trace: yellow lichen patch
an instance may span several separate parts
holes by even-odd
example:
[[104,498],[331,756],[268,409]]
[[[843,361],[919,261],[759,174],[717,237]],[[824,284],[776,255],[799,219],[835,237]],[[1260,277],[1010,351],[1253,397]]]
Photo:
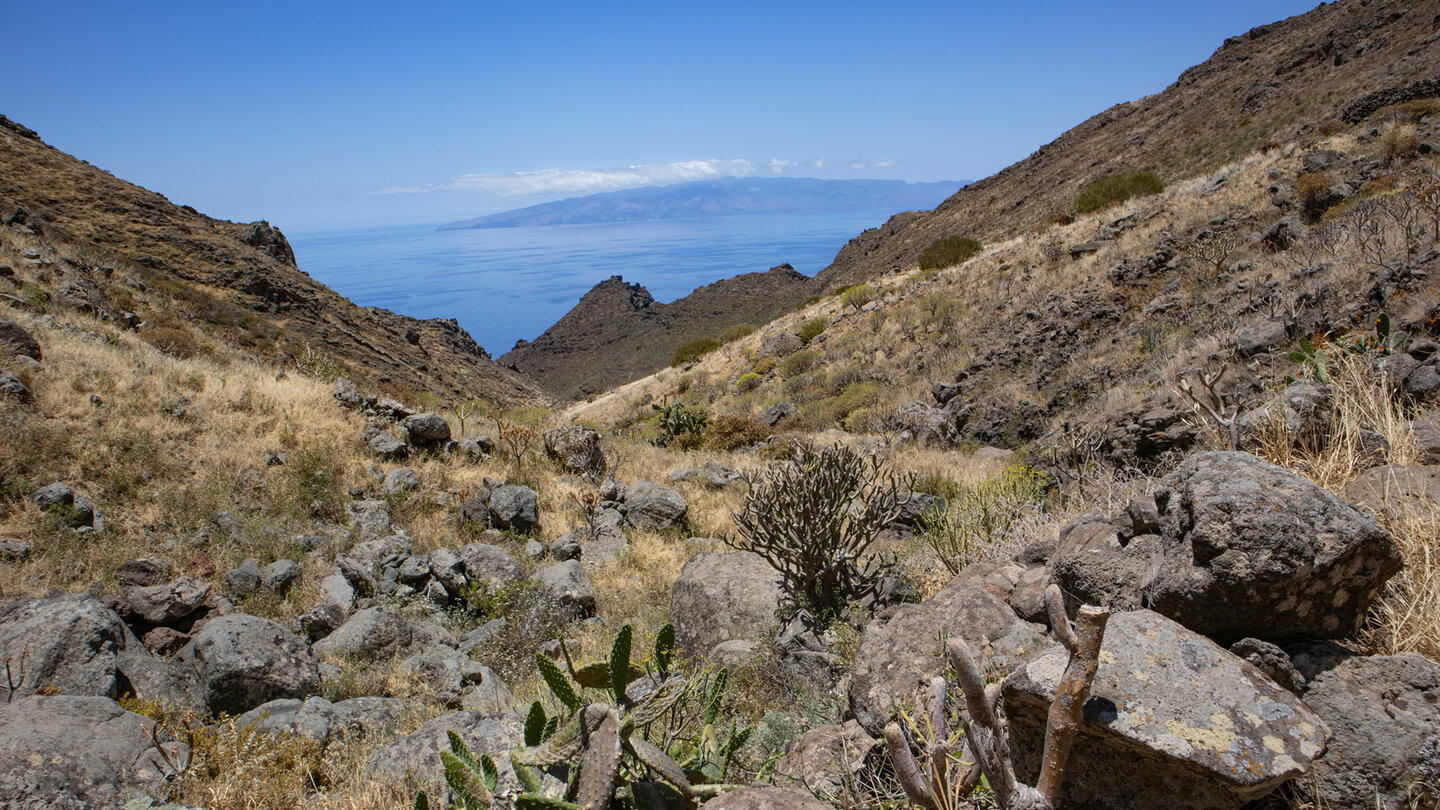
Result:
[[1284,755],[1285,749],[1283,741],[1272,735],[1265,735],[1262,740],[1263,745],[1274,753]]
[[[1192,726],[1178,720],[1167,721],[1166,727],[1169,732],[1177,737],[1186,741],[1196,748],[1217,752],[1229,750],[1237,738],[1233,730],[1233,724],[1222,715],[1215,714],[1208,718],[1214,726],[1206,728]],[[1224,723],[1217,723],[1218,717]]]

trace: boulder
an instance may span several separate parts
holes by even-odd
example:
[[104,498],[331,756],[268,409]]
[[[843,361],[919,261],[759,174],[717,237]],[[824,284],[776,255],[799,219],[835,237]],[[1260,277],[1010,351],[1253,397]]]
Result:
[[367,445],[371,453],[378,458],[388,460],[399,460],[405,458],[409,452],[409,446],[389,432],[381,431],[368,440]]
[[358,531],[362,540],[384,537],[390,535],[391,525],[387,506],[384,500],[362,500],[347,504],[346,509],[350,525]]
[[757,414],[756,418],[768,427],[776,427],[780,421],[793,417],[798,416],[800,412],[797,406],[789,402],[780,402],[764,408]]
[[130,621],[151,625],[173,625],[189,618],[205,605],[211,594],[210,583],[186,575],[167,585],[131,588],[127,593],[123,605],[126,616]]
[[[1001,677],[1029,661],[1059,647],[1044,634],[1044,627],[1021,620],[1003,599],[988,588],[973,584],[967,569],[929,599],[919,604],[904,604],[883,613],[865,628],[852,666],[848,696],[853,714],[867,732],[878,739],[897,705],[922,706],[920,699],[932,678],[945,672],[941,638],[962,637],[976,654],[986,677]],[[1016,578],[1009,578],[1011,588]]]
[[[1323,721],[1295,696],[1269,680],[1261,672],[1213,642],[1156,613],[1142,610],[1114,615],[1107,625],[1094,684],[1084,708],[1084,721],[1069,758],[1061,795],[1066,806],[1115,808],[1123,810],[1163,807],[1179,810],[1210,810],[1241,805],[1270,793],[1283,782],[1301,776],[1324,751],[1330,735]],[[1068,654],[1059,650],[1023,665],[1004,680],[1002,691],[1012,753],[1020,779],[1033,785],[1039,769],[1045,725]]]
[[314,645],[314,653],[321,656],[348,657],[375,660],[391,658],[412,646],[416,640],[415,630],[407,619],[394,611],[380,607],[372,607],[358,611],[335,630]]
[[535,573],[532,579],[546,588],[563,607],[582,617],[594,615],[596,608],[596,594],[589,578],[582,564],[577,560],[570,560],[550,566]]
[[786,332],[782,332],[774,335],[763,342],[760,352],[760,357],[772,357],[781,358],[800,350],[805,345],[798,335]]
[[408,434],[411,445],[424,446],[446,443],[451,439],[451,431],[448,423],[442,415],[434,413],[420,413],[409,416],[404,419],[404,426]]
[[171,566],[166,561],[156,558],[140,558],[126,561],[117,567],[114,577],[119,584],[130,586],[152,586],[162,584],[171,574]]
[[6,372],[0,373],[0,397],[14,400],[22,404],[28,405],[34,403],[34,393],[13,372]]
[[459,551],[465,575],[470,582],[483,583],[492,588],[518,581],[522,578],[522,570],[517,562],[501,548],[484,543],[473,543],[464,547]]
[[1299,380],[1286,386],[1275,399],[1242,414],[1237,421],[1238,432],[1245,442],[1262,442],[1276,435],[1285,436],[1298,445],[1308,442],[1313,444],[1329,432],[1332,414],[1331,389],[1307,380]]
[[302,699],[279,699],[268,702],[241,715],[236,722],[237,727],[253,726],[258,730],[277,735],[290,734],[322,743],[328,743],[340,737],[391,733],[411,707],[404,700],[381,697],[358,697],[333,703],[320,695]]
[[480,436],[476,437],[469,437],[459,440],[459,451],[464,454],[465,458],[472,463],[478,462],[489,456],[494,454],[496,447],[494,440],[488,436]]
[[1389,465],[1369,470],[1349,483],[1344,490],[1345,497],[1352,503],[1382,515],[1390,511],[1415,510],[1422,512],[1440,507],[1440,466],[1418,466]]
[[366,772],[371,779],[400,787],[402,792],[412,796],[415,789],[425,789],[437,807],[448,807],[448,793],[443,781],[439,755],[441,751],[450,751],[448,732],[456,732],[476,756],[487,753],[495,760],[499,771],[499,790],[506,790],[518,787],[510,761],[509,752],[523,743],[523,729],[518,719],[505,715],[471,711],[460,711],[433,719],[411,734],[401,738],[373,754],[366,763]]
[[491,713],[514,714],[521,717],[521,704],[497,674],[487,666],[480,665],[481,679],[464,695],[461,705],[463,709]]
[[1394,656],[1349,657],[1314,677],[1304,695],[1305,702],[1327,723],[1334,734],[1325,757],[1314,764],[1312,776],[1305,781],[1326,807],[1359,807],[1395,810],[1412,807],[1409,791],[1429,789],[1430,808],[1439,798],[1433,791],[1440,789],[1440,664],[1413,653]]
[[748,638],[774,625],[782,596],[781,575],[760,556],[751,552],[718,553],[702,552],[691,557],[685,564],[671,589],[670,616],[676,631],[676,647],[687,656],[702,656],[721,642]]
[[164,797],[168,780],[178,776],[165,757],[178,764],[188,760],[187,746],[160,732],[163,755],[152,738],[154,720],[125,710],[109,698],[62,695],[47,697],[31,696],[0,705],[0,806],[8,808],[54,808],[58,810],[84,810],[121,807],[148,794]]
[[795,789],[776,787],[746,787],[724,793],[700,806],[706,810],[831,810],[830,806],[808,793]]
[[37,340],[26,330],[18,324],[12,321],[0,319],[0,356],[12,357],[23,356],[39,361],[43,359],[42,350]]
[[853,718],[841,726],[826,725],[814,728],[801,735],[774,768],[775,782],[778,786],[799,788],[827,801],[833,801],[841,797],[847,785],[853,784],[858,776],[872,765],[871,756],[881,748],[880,741],[870,736]]
[[671,471],[667,476],[668,480],[674,482],[690,482],[699,483],[712,488],[722,488],[730,484],[743,480],[743,476],[733,469],[712,461],[704,463],[701,468],[682,467]]
[[258,560],[251,558],[245,560],[241,565],[226,573],[226,582],[231,593],[238,597],[243,598],[253,594],[261,585],[261,574]]
[[545,432],[543,438],[545,452],[548,458],[557,463],[565,472],[603,476],[608,466],[600,433],[592,428],[580,426],[556,427]]
[[[1244,452],[1207,452],[1190,457],[1162,481],[1154,495],[1159,525],[1158,537],[1145,535],[1117,545],[1091,547],[1078,552],[1062,544],[1054,565],[1054,579],[1071,599],[1123,608],[1144,606],[1226,644],[1248,637],[1267,640],[1346,637],[1358,630],[1377,591],[1403,564],[1398,546],[1376,521],[1311,482]],[[1108,570],[1126,571],[1109,580],[1081,574]]]
[[688,510],[688,503],[680,493],[672,489],[647,481],[637,481],[626,489],[623,505],[623,511],[627,520],[637,528],[660,530],[682,523]]
[[206,622],[176,657],[194,670],[204,691],[206,705],[215,713],[240,714],[276,698],[304,698],[319,691],[319,676],[316,661],[305,641],[274,622],[247,614],[235,613]]
[[62,482],[57,482],[41,488],[32,493],[30,500],[46,511],[56,512],[65,516],[71,527],[93,526],[96,518],[94,507],[85,497],[75,492],[71,486]]
[[418,490],[422,483],[420,477],[414,470],[402,467],[392,470],[386,474],[382,486],[385,493],[394,494]]
[[1234,337],[1236,353],[1244,359],[1259,353],[1268,351],[1288,339],[1287,327],[1283,319],[1261,318],[1251,322],[1237,330]]
[[262,587],[278,595],[283,596],[301,579],[302,570],[299,564],[292,560],[282,559],[271,563],[260,571],[260,583]]
[[521,485],[506,485],[496,488],[491,495],[488,508],[488,515],[491,525],[498,529],[524,533],[536,528],[539,524],[537,493],[529,487]]

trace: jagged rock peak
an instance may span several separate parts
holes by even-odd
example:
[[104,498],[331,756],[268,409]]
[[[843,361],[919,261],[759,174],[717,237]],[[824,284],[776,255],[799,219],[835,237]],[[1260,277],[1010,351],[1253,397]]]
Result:
[[578,308],[588,306],[603,306],[608,309],[624,311],[639,311],[654,304],[655,300],[650,292],[639,283],[627,284],[621,275],[614,275],[596,285],[582,297]]

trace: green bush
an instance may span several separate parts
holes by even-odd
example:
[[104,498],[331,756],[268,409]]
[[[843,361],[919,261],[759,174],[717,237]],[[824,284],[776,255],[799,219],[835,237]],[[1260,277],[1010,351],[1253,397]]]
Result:
[[817,317],[805,321],[801,324],[798,335],[802,342],[806,344],[825,331],[828,325],[828,320],[822,317]]
[[968,237],[951,236],[936,240],[920,254],[918,261],[920,270],[935,269],[959,265],[981,251],[982,247],[981,243]]
[[766,356],[759,359],[752,370],[754,373],[764,376],[777,368],[778,362],[774,356]]
[[720,336],[720,342],[727,344],[752,334],[759,329],[756,325],[749,323],[741,323],[730,327],[723,331]]
[[755,418],[737,414],[723,414],[716,417],[708,433],[707,443],[712,449],[723,452],[731,452],[745,448],[766,440],[771,434],[770,428]]
[[1164,183],[1156,174],[1148,172],[1109,175],[1091,183],[1082,189],[1075,202],[1075,210],[1080,213],[1089,213],[1124,201],[1133,197],[1157,194],[1165,190]]
[[819,357],[819,353],[813,350],[799,350],[785,357],[778,365],[778,371],[781,376],[788,379],[796,377],[808,371]]
[[759,386],[763,380],[762,375],[754,372],[750,372],[740,376],[736,381],[735,385],[737,392],[745,392],[753,390]]
[[675,368],[697,359],[721,346],[721,342],[713,338],[703,338],[687,343],[676,349],[672,356],[670,365]]
[[950,571],[956,573],[970,563],[984,556],[984,544],[1001,542],[1008,538],[1026,515],[1037,509],[1045,495],[1046,483],[1043,474],[1031,467],[1017,464],[1007,468],[999,475],[973,486],[946,481],[926,481],[926,485],[943,492],[948,502],[945,509],[928,513],[922,517],[921,533]]
[[875,298],[875,291],[870,285],[862,283],[843,288],[839,295],[841,306],[848,306],[858,311]]

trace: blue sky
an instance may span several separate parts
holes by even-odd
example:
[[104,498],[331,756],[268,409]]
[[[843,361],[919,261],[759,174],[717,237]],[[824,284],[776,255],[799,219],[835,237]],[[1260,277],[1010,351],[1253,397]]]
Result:
[[49,144],[218,218],[267,219],[287,230],[440,222],[628,185],[725,175],[892,178],[916,181],[978,179],[1022,158],[1069,127],[1111,105],[1157,92],[1231,36],[1314,7],[1314,0],[1223,0],[1208,3],[944,2],[594,3],[146,2],[1,0],[0,112],[36,129]]

